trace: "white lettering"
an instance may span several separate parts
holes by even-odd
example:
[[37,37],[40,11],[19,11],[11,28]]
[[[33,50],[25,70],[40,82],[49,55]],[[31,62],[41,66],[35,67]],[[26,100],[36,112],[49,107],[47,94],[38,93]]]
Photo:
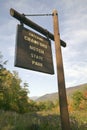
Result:
[[43,57],[35,54],[31,53],[31,58],[37,59],[43,61]]
[[39,62],[32,60],[32,65],[37,65],[35,66],[43,67],[43,64]]
[[29,48],[32,50],[37,52],[41,54],[44,54],[44,50],[38,48],[30,45]]
[[47,45],[40,42],[40,46],[46,49],[47,49]]

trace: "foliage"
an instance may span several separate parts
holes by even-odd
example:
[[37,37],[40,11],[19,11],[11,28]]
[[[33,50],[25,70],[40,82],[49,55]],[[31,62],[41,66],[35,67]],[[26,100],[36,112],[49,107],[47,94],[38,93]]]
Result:
[[0,54],[0,109],[7,110],[11,110],[16,111],[22,113],[27,112],[28,102],[28,98],[27,93],[28,95],[28,89],[27,91],[28,84],[26,83],[25,82],[23,86],[21,86],[21,79],[19,77],[17,72],[16,71],[12,71],[14,72],[12,73],[5,68],[4,65],[5,62],[3,62],[2,57]]
[[5,67],[3,66],[6,65],[7,61],[8,60],[4,61],[3,60],[3,55],[1,53],[0,51],[0,69]]
[[43,111],[44,109],[44,111],[48,110],[52,110],[55,106],[53,102],[49,101],[45,102],[36,102],[32,100],[29,100],[29,105],[28,109],[29,107],[29,112],[34,112]]
[[0,108],[6,110],[13,110],[18,112],[22,112],[20,113],[27,111],[24,109],[28,108],[26,107],[28,103],[28,98],[27,93],[28,93],[26,89],[20,85],[21,81],[18,76],[17,72],[14,72],[13,74],[7,70],[5,69],[0,69]]
[[74,109],[85,110],[83,109],[87,110],[87,89],[83,90],[85,91],[76,91],[73,95],[73,97],[72,95]]

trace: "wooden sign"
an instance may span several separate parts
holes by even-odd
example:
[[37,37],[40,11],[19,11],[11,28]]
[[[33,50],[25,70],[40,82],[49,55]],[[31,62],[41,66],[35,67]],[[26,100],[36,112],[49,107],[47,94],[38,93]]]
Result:
[[50,40],[32,31],[28,29],[27,29],[21,25],[18,25],[17,28],[17,36],[16,49],[15,66],[20,67],[27,69],[33,70],[46,73],[50,74],[54,74],[54,69],[52,60],[52,56],[51,45]]

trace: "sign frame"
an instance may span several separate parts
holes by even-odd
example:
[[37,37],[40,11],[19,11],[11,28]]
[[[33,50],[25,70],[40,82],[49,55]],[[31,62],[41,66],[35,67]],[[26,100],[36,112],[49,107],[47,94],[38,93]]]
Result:
[[43,37],[43,36],[36,33],[37,32],[31,31],[32,30],[26,28],[22,25],[19,25],[18,23],[17,28],[16,45],[16,51],[15,49],[16,54],[15,59],[15,66],[18,67],[19,67],[32,70],[41,72],[50,74],[54,74],[53,60],[52,58],[51,41],[47,38]]

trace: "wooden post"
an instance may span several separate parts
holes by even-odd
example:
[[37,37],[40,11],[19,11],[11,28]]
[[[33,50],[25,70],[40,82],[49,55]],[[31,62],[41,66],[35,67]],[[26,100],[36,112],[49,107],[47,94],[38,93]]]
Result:
[[64,73],[63,66],[62,55],[60,43],[60,36],[59,32],[58,19],[58,14],[56,10],[53,10],[53,16],[54,30],[54,36],[55,44],[56,56],[57,70],[57,78],[58,82],[59,96],[60,109],[60,113],[61,121],[62,130],[70,130],[70,128],[69,115],[68,110],[67,99],[65,85]]

